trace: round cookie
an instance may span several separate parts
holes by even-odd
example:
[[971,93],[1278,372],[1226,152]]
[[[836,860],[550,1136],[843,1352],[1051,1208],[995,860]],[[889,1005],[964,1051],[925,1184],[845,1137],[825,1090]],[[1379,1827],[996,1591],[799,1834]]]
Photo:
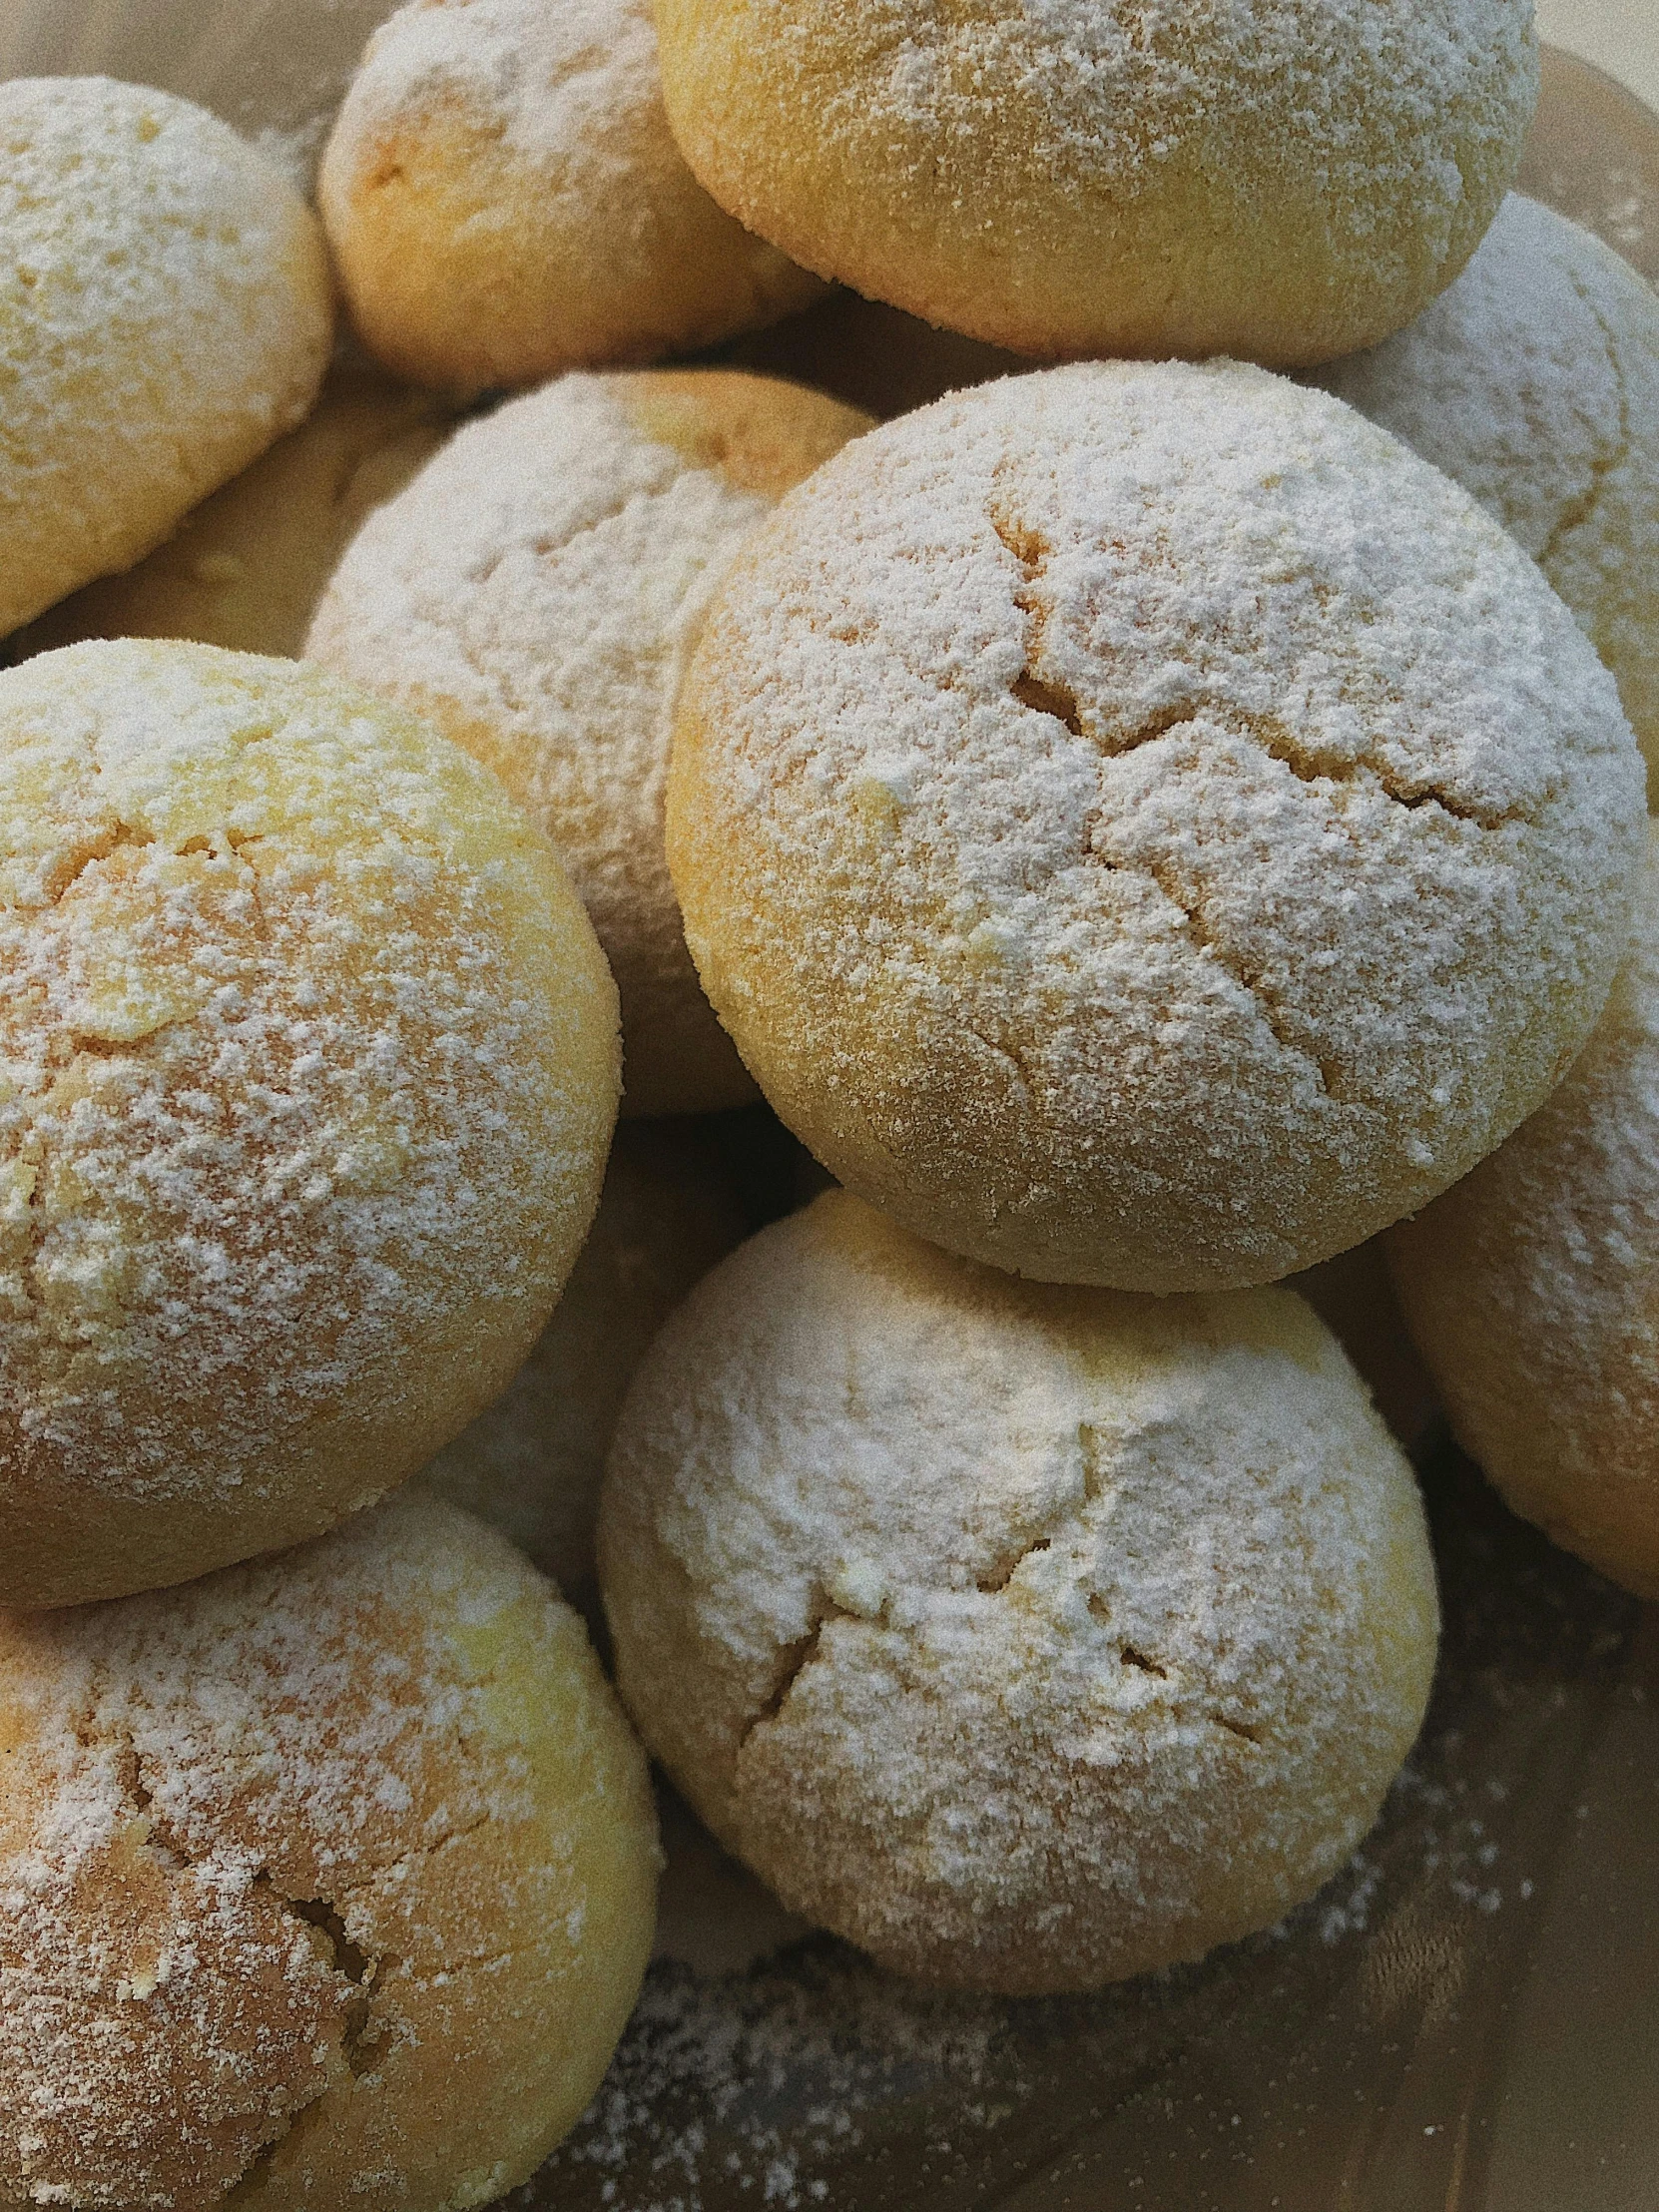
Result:
[[782,495],[865,426],[868,418],[805,388],[742,373],[708,369],[568,376],[465,427],[398,497],[368,518],[318,605],[305,650],[316,661],[415,709],[491,768],[551,838],[570,868],[619,982],[625,1041],[625,1112],[644,1115],[721,1109],[754,1097],[752,1084],[702,995],[686,944],[663,849],[663,794],[674,703],[691,638],[719,576]]
[[315,410],[302,425],[191,513],[168,541],[130,571],[95,582],[51,609],[12,642],[16,658],[94,638],[148,637],[190,639],[239,651],[297,658],[316,603],[348,542],[369,512],[399,491],[449,434],[453,413],[437,399],[360,368],[340,368],[329,376]]
[[0,676],[0,1606],[60,1605],[170,1583],[324,1529],[411,1473],[505,1385],[544,1326],[597,1202],[617,1093],[616,996],[591,928],[553,852],[484,771],[409,715],[302,666],[183,644],[128,642],[70,647]]
[[361,2206],[364,2212],[484,2205],[529,2176],[595,2090],[637,1992],[651,1943],[658,1850],[646,1765],[575,1617],[501,1538],[438,1501],[402,1499],[306,1547],[172,1590],[49,1616],[0,1616],[0,1982],[1,2206],[170,2206],[174,2212]]
[[715,1834],[799,1913],[869,1950],[884,1966],[937,1983],[1014,1993],[1082,1988],[1185,1958],[1272,1924],[1341,1865],[1369,1826],[1421,1721],[1434,1660],[1437,1602],[1421,1508],[1408,1469],[1335,1341],[1300,1300],[1278,1291],[1159,1302],[1024,1283],[950,1258],[834,1192],[745,1245],[694,1292],[645,1360],[624,1408],[602,1493],[599,1562],[621,1693],[650,1747]]
[[1407,1323],[1448,1409],[1457,1437],[1515,1510],[1619,1583],[1646,1597],[1659,1597],[1659,829],[1652,829],[1633,946],[1597,1030],[1557,1091],[1490,1159],[1386,1240],[1390,1270]]
[[1172,10],[1144,0],[979,0],[965,8],[902,0],[849,8],[833,0],[656,0],[669,119],[693,171],[721,205],[809,268],[967,335],[1034,355],[1233,353],[1281,366],[1316,361],[1374,342],[1405,322],[1463,267],[1511,182],[1536,97],[1537,55],[1529,0],[1213,0]]
[[326,258],[318,226],[279,167],[198,106],[158,91],[95,77],[0,82],[0,129],[7,155],[0,181],[0,388],[5,389],[5,440],[0,449],[0,529],[7,553],[0,581],[0,637],[94,578],[127,567],[168,536],[187,512],[303,418],[317,393],[332,342],[332,309]]
[[663,114],[655,29],[648,0],[414,0],[374,33],[323,154],[317,197],[348,305],[362,342],[391,369],[416,380],[463,390],[528,384],[571,365],[638,361],[715,342],[794,310],[818,292],[818,282],[715,206],[687,169]]
[[1032,1276],[1162,1292],[1269,1282],[1360,1242],[1462,1175],[1546,1096],[1594,1024],[1621,953],[1642,824],[1641,761],[1607,674],[1537,569],[1468,497],[1396,442],[1327,396],[1237,364],[1089,364],[1003,380],[890,423],[847,448],[760,528],[711,608],[680,698],[667,812],[669,857],[703,986],[779,1115],[845,1186],[948,1249]]
[[605,1456],[629,1381],[657,1332],[698,1280],[745,1236],[746,1224],[734,1188],[700,1129],[672,1123],[626,1125],[618,1131],[594,1223],[548,1327],[507,1390],[434,1458],[420,1478],[421,1484],[496,1525],[591,1619],[598,1618],[593,1529]]
[[1511,194],[1464,274],[1414,323],[1382,345],[1320,371],[1319,382],[1399,437],[1471,492],[1538,562],[1618,680],[1623,704],[1647,758],[1650,798],[1659,792],[1659,297],[1625,261],[1581,228],[1534,202]]

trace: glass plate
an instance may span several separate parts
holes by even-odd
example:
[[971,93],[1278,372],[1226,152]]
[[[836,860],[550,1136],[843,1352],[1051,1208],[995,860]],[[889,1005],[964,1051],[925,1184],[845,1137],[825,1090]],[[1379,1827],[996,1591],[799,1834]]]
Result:
[[[1376,1830],[1346,1872],[1280,1929],[1189,1968],[1064,2003],[958,2001],[915,1993],[791,1920],[669,1801],[660,1954],[604,2088],[570,2140],[514,2202],[528,2212],[1653,2212],[1659,2198],[1659,1642],[1655,1616],[1513,1520],[1438,1429],[1418,1454],[1435,1534],[1446,1620],[1441,1670],[1426,1729]],[[0,74],[102,70],[182,91],[308,162],[366,35],[388,0],[4,0]],[[1659,121],[1611,79],[1560,53],[1546,53],[1545,94],[1519,181],[1659,276]]]

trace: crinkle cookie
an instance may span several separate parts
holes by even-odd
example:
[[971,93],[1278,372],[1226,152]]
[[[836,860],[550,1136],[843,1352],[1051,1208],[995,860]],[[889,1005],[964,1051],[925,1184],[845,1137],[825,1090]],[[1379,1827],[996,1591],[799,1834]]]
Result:
[[1036,355],[1234,353],[1279,365],[1317,361],[1376,341],[1403,324],[1462,269],[1512,180],[1538,86],[1530,0],[656,0],[668,117],[692,170],[721,205],[811,269],[967,335]]
[[167,537],[183,516],[305,416],[319,388],[333,338],[330,282],[320,230],[281,169],[201,108],[166,93],[100,78],[50,78],[0,82],[0,402],[6,432],[0,446],[0,637],[93,578],[127,567]]
[[846,1187],[948,1249],[1035,1277],[1162,1292],[1269,1282],[1360,1242],[1463,1175],[1544,1099],[1590,1033],[1622,953],[1643,823],[1641,760],[1610,677],[1538,570],[1469,497],[1387,435],[1327,396],[1238,364],[1087,364],[989,384],[870,432],[792,494],[749,544],[711,608],[680,698],[667,813],[669,859],[703,986],[777,1112]]
[[630,1390],[607,1471],[600,1521],[601,1576],[622,1695],[649,1745],[711,1829],[797,1912],[869,1950],[884,1966],[937,1983],[1014,1993],[1078,1989],[1182,1959],[1272,1924],[1340,1867],[1369,1827],[1421,1722],[1436,1650],[1436,1589],[1421,1508],[1409,1470],[1336,1342],[1301,1301],[1279,1290],[1160,1301],[1023,1283],[941,1254],[839,1193],[756,1237],[706,1279],[660,1336]]
[[174,1582],[324,1529],[410,1474],[506,1384],[545,1324],[597,1202],[618,1087],[615,992],[589,923],[551,849],[486,772],[411,716],[310,668],[186,644],[121,642],[44,655],[0,679],[0,1606],[60,1605]]
[[422,1484],[492,1523],[516,1543],[585,1615],[597,1619],[593,1530],[605,1457],[628,1382],[655,1335],[694,1284],[745,1234],[744,1209],[703,1126],[668,1120],[619,1128],[594,1223],[547,1329],[506,1391],[433,1459],[421,1477]]
[[575,1617],[499,1536],[437,1501],[399,1500],[310,1545],[167,1591],[47,1616],[0,1615],[0,2207],[75,2206],[79,2210],[435,2212],[485,2204],[526,2178],[579,2114],[602,2074],[638,1989],[650,1946],[658,1855],[646,1765]]
[[384,364],[418,381],[465,390],[528,384],[567,366],[640,361],[709,344],[783,315],[818,294],[819,282],[715,206],[687,169],[663,114],[655,29],[648,0],[413,0],[374,33],[324,152],[317,194],[342,284],[358,335]]
[[1652,830],[1634,944],[1596,1032],[1557,1091],[1488,1161],[1386,1240],[1390,1270],[1411,1333],[1443,1396],[1459,1439],[1512,1506],[1562,1545],[1641,1596],[1659,1597],[1659,834]]
[[798,385],[738,372],[707,369],[567,376],[462,429],[401,494],[368,518],[321,599],[306,645],[310,658],[418,711],[492,769],[547,833],[570,869],[615,972],[623,1004],[625,1111],[637,1115],[705,1111],[745,1102],[754,1089],[698,986],[663,848],[664,788],[675,699],[691,641],[716,582],[782,495],[865,426],[868,417]]
[[1659,789],[1659,297],[1625,261],[1583,229],[1530,200],[1511,194],[1462,276],[1406,329],[1376,348],[1323,369],[1318,381],[1395,434],[1469,490],[1539,563],[1617,678],[1627,714],[1647,757],[1650,795]]
[[240,651],[297,658],[316,604],[345,547],[369,512],[399,491],[449,434],[454,416],[439,399],[361,369],[341,368],[329,376],[315,410],[302,425],[190,514],[167,542],[132,569],[94,583],[50,610],[13,642],[20,657],[93,638],[149,637],[189,639]]

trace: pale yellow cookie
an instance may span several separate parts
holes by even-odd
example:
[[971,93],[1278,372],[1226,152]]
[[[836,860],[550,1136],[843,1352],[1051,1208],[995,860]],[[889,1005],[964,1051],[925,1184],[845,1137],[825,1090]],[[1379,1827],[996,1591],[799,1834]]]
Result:
[[172,1582],[322,1530],[404,1479],[505,1385],[545,1324],[596,1205],[617,1094],[616,995],[589,923],[551,849],[486,772],[413,717],[310,668],[185,644],[126,641],[45,654],[0,678],[0,1606],[61,1605]]
[[1415,322],[1382,345],[1323,369],[1318,381],[1405,441],[1471,492],[1538,562],[1618,680],[1625,710],[1647,757],[1650,797],[1659,792],[1659,297],[1619,255],[1568,220],[1519,195],[1510,195],[1465,273]]
[[374,33],[323,155],[317,195],[354,325],[371,352],[401,375],[455,389],[524,385],[568,366],[640,361],[705,345],[792,311],[818,292],[817,281],[720,210],[687,170],[664,116],[651,9],[645,0],[414,0]]
[[399,1500],[310,1545],[172,1590],[48,1616],[0,1616],[0,2207],[289,2212],[435,2212],[489,2203],[529,2176],[593,2094],[637,1992],[650,1946],[659,1852],[645,1763],[574,1615],[498,1536],[436,1500]]
[[93,638],[148,637],[189,639],[246,652],[297,658],[318,599],[346,546],[368,513],[398,491],[447,437],[454,415],[440,400],[362,369],[342,367],[329,377],[313,414],[255,463],[191,513],[169,540],[135,568],[92,584],[50,610],[13,641],[15,658]]
[[1014,1993],[1080,1988],[1184,1959],[1273,1923],[1341,1866],[1369,1827],[1420,1724],[1434,1662],[1437,1602],[1423,1516],[1409,1470],[1336,1342],[1301,1301],[1278,1290],[1161,1301],[1035,1285],[947,1257],[837,1192],[752,1240],[696,1289],[647,1356],[624,1408],[602,1493],[599,1563],[622,1695],[649,1745],[716,1836],[798,1913],[869,1950],[884,1966],[938,1983]]
[[1594,1026],[1622,951],[1643,824],[1641,759],[1609,675],[1537,569],[1464,492],[1348,407],[1253,367],[1085,364],[991,383],[869,432],[789,497],[751,541],[714,601],[681,692],[667,812],[669,859],[702,983],[775,1109],[845,1186],[948,1249],[1039,1278],[1162,1292],[1269,1282],[1360,1242],[1454,1182],[1542,1101]]
[[1652,829],[1634,943],[1597,1030],[1561,1086],[1495,1155],[1386,1241],[1393,1280],[1412,1334],[1446,1403],[1459,1439],[1516,1511],[1543,1527],[1553,1539],[1642,1596],[1659,1597],[1659,833]]
[[617,1414],[632,1375],[659,1329],[703,1274],[740,1241],[747,1226],[732,1183],[701,1125],[667,1122],[625,1125],[617,1133],[594,1223],[547,1329],[508,1388],[431,1462],[420,1478],[424,1486],[485,1518],[513,1540],[586,1616],[598,1618],[593,1549],[599,1485]]
[[169,535],[185,514],[305,417],[330,354],[332,314],[326,261],[319,229],[280,167],[202,109],[166,93],[100,78],[50,78],[0,82],[0,386],[5,436],[0,442],[0,637],[95,577],[126,568]]
[[656,0],[668,117],[692,170],[724,208],[820,274],[987,342],[1039,355],[1233,353],[1283,365],[1326,359],[1398,329],[1463,267],[1512,179],[1537,91],[1531,0]]
[[753,1086],[700,991],[663,850],[664,788],[675,699],[691,642],[712,591],[748,537],[788,490],[867,425],[867,417],[802,386],[733,371],[707,369],[567,376],[462,429],[402,493],[367,519],[321,599],[305,648],[310,658],[420,712],[495,772],[553,841],[571,871],[616,975],[623,1003],[625,1112],[640,1115],[715,1110],[753,1098]]

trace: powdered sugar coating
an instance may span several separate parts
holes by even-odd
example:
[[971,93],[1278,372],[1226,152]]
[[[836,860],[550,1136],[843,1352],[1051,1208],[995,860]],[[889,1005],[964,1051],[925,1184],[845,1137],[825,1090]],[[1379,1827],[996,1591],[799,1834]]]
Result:
[[468,426],[357,533],[320,602],[305,646],[309,657],[418,711],[497,772],[566,859],[617,977],[623,1005],[626,1110],[646,1114],[714,1109],[744,1102],[754,1090],[697,985],[663,848],[664,791],[674,704],[690,645],[713,590],[749,536],[786,490],[867,424],[862,414],[801,387],[734,371],[655,372],[630,375],[568,375]]
[[1327,396],[1241,366],[1091,364],[983,386],[873,432],[820,472],[759,531],[715,602],[682,693],[669,795],[669,856],[702,982],[778,1112],[846,1186],[949,1249],[1040,1277],[1163,1291],[1269,1281],[1360,1241],[1462,1175],[1546,1096],[1593,1025],[1620,955],[1641,834],[1641,763],[1610,678],[1536,569],[1463,492]]
[[1596,1032],[1560,1087],[1495,1155],[1387,1241],[1390,1268],[1409,1325],[1463,1442],[1511,1505],[1558,1541],[1640,1595],[1659,1595],[1659,1319],[1653,1289],[1659,1266],[1659,828],[1652,828],[1631,949]]
[[595,1204],[616,1094],[615,994],[590,929],[550,850],[481,769],[411,718],[312,670],[197,646],[123,642],[40,656],[0,682],[0,1502],[9,1532],[0,1574],[4,1603],[59,1603],[173,1580],[323,1527],[398,1482],[504,1382],[545,1321]]
[[92,578],[127,566],[163,539],[187,511],[302,419],[315,396],[329,354],[332,314],[326,258],[316,223],[280,170],[204,110],[169,94],[99,78],[18,79],[0,85],[0,381],[7,434],[0,450],[0,525],[7,551],[0,587],[0,636]]
[[1652,767],[1659,750],[1659,298],[1635,271],[1591,234],[1536,202],[1511,194],[1465,272],[1415,322],[1383,344],[1321,371],[1319,382],[1395,434],[1469,490],[1539,563],[1619,681],[1624,706]]
[[624,1408],[603,1492],[599,1558],[622,1695],[650,1745],[717,1835],[799,1912],[923,1978],[1012,1991],[1084,1986],[1183,1957],[1272,1922],[1338,1865],[1368,1826],[1420,1721],[1436,1640],[1432,1566],[1411,1475],[1337,1345],[1302,1303],[1282,1292],[1154,1302],[1019,1283],[928,1247],[836,1192],[742,1247],[695,1291],[648,1356]]
[[201,2212],[228,2200],[261,2206],[482,2204],[529,2173],[596,2085],[647,1961],[656,1869],[655,1824],[644,1766],[575,1618],[505,1543],[450,1507],[405,1499],[305,1548],[161,1594],[0,1625],[0,2053],[8,2088],[0,2125],[0,2203]]
[[1531,0],[658,0],[668,114],[691,167],[720,203],[811,268],[969,335],[1032,353],[1238,353],[1278,363],[1324,359],[1396,329],[1462,268],[1512,178],[1537,91]]
[[663,115],[655,28],[647,0],[411,0],[374,33],[333,128],[319,172],[319,201],[359,334],[389,367],[420,380],[464,387],[523,384],[575,363],[637,360],[714,341],[775,318],[817,294],[818,282],[718,209],[688,171]]

